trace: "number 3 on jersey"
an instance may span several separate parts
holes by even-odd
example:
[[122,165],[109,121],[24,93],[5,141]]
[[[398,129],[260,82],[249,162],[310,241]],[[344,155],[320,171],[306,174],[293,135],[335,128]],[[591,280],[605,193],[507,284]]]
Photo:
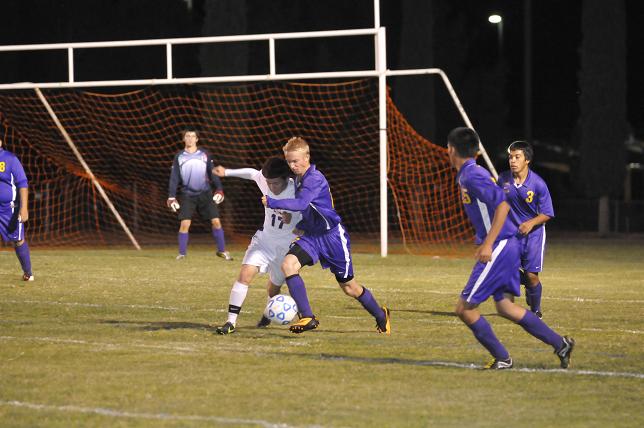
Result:
[[468,193],[467,194],[467,190],[461,189],[462,197],[462,202],[465,204],[471,204],[471,199]]
[[271,226],[274,227],[276,226],[276,221],[280,221],[279,222],[278,228],[281,229],[283,228],[283,223],[284,225],[283,219],[281,216],[277,216],[274,212],[271,217]]
[[525,200],[527,203],[532,203],[534,196],[534,192],[530,190],[526,193],[527,197],[526,196]]

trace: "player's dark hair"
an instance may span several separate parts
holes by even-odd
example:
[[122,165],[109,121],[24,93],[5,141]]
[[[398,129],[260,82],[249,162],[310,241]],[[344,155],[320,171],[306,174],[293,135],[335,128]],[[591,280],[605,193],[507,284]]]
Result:
[[510,144],[507,150],[509,155],[511,151],[516,151],[521,150],[523,153],[526,160],[532,161],[534,155],[534,151],[532,146],[529,142],[520,140],[519,141],[515,141]]
[[183,139],[188,132],[192,132],[195,133],[196,136],[199,140],[199,134],[197,130],[195,128],[191,127],[187,127],[181,131],[181,137],[182,141]]
[[266,178],[270,179],[277,178],[287,178],[291,175],[291,171],[285,159],[276,157],[272,157],[267,159],[262,168],[262,175]]
[[465,127],[457,127],[450,132],[447,137],[448,145],[452,146],[460,157],[467,158],[475,157],[479,150],[479,138],[477,133],[473,129]]

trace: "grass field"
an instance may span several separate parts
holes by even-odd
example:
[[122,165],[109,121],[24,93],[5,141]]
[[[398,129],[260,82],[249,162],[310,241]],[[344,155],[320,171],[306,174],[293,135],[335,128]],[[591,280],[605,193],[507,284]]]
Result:
[[213,327],[224,323],[230,287],[238,272],[242,251],[232,252],[236,259],[232,264],[215,258],[210,247],[191,247],[187,260],[175,262],[175,248],[144,250],[33,250],[36,282],[21,283],[18,261],[11,251],[0,251],[0,426],[156,426],[323,427],[530,426],[644,426],[644,241],[559,240],[551,242],[542,279],[544,286],[544,319],[555,329],[578,340],[570,370],[562,371],[550,348],[529,336],[519,327],[491,314],[494,307],[488,303],[481,307],[515,360],[515,369],[498,373],[478,370],[490,357],[451,311],[473,263],[473,259],[442,259],[396,254],[384,259],[374,254],[354,254],[357,278],[371,289],[379,301],[392,307],[393,336],[378,335],[368,314],[338,289],[331,274],[316,267],[303,270],[313,307],[321,322],[320,329],[297,336],[280,327],[253,328],[265,305],[265,276],[257,279],[250,291],[234,335],[215,336]]

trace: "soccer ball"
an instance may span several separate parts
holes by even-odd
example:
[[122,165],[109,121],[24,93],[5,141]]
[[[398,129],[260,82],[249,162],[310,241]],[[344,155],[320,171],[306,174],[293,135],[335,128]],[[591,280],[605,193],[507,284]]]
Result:
[[289,295],[276,295],[269,300],[264,312],[264,316],[277,324],[286,325],[290,323],[295,317],[298,311],[295,301]]

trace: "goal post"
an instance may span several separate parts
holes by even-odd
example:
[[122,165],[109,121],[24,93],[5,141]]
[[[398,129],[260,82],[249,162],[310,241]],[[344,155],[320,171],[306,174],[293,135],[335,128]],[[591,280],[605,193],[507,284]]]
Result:
[[[388,70],[386,63],[386,36],[384,28],[325,31],[294,33],[282,33],[173,39],[136,40],[129,41],[0,46],[0,53],[11,51],[54,50],[66,52],[68,56],[68,79],[64,82],[18,83],[0,84],[0,96],[3,91],[11,90],[45,88],[79,88],[124,86],[149,86],[217,83],[294,82],[315,79],[353,79],[357,78],[378,79],[378,110],[377,117],[378,151],[379,227],[381,256],[386,257],[388,250],[388,178],[387,174],[390,163],[389,155],[387,93],[386,81],[387,77],[423,74],[439,75],[467,126],[473,127],[445,73],[439,69]],[[376,51],[374,69],[353,71],[298,73],[281,73],[276,69],[275,44],[278,40],[303,38],[341,37],[348,36],[373,36]],[[199,77],[192,78],[178,78],[173,76],[172,67],[172,46],[181,44],[222,43],[253,40],[263,40],[267,42],[269,57],[269,74],[261,75]],[[165,45],[166,65],[166,78],[162,79],[111,80],[107,81],[78,81],[74,75],[74,52],[80,49],[97,49],[111,47],[142,46],[154,46]],[[481,151],[486,162],[492,173],[497,174],[481,142]],[[126,234],[131,235],[125,226]],[[101,194],[101,188],[97,186]]]

